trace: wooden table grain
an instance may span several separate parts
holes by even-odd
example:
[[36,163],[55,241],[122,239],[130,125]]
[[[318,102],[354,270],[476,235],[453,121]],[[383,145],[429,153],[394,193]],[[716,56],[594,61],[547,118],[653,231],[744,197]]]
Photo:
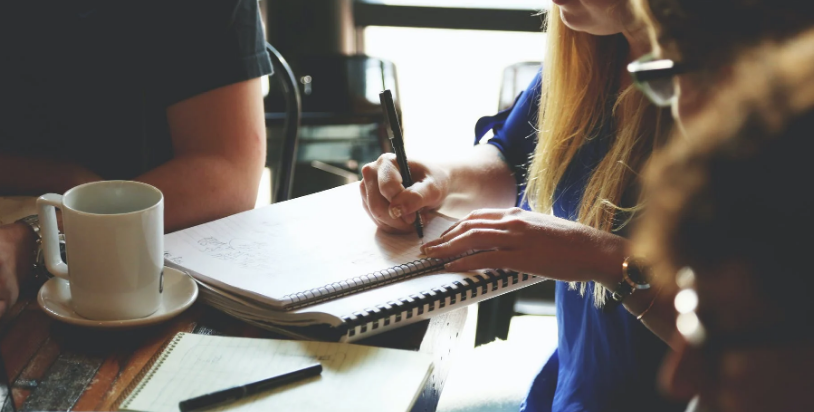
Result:
[[[253,327],[198,302],[181,315],[162,324],[130,330],[102,330],[72,326],[50,319],[41,309],[36,300],[38,285],[32,283],[24,287],[19,301],[0,320],[0,350],[11,385],[13,401],[18,411],[113,411],[121,393],[136,377],[167,339],[180,332],[250,337],[285,338],[267,331]],[[421,351],[432,355],[435,362],[434,370],[413,409],[418,412],[435,412],[456,348],[473,343],[462,340],[464,324],[471,309],[465,307],[438,316],[357,342],[365,345]],[[11,405],[6,404],[0,412],[11,411]]]

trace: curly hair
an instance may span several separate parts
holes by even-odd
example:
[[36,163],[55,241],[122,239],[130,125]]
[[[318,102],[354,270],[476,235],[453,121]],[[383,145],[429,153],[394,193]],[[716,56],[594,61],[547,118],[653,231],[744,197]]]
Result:
[[709,109],[686,124],[687,139],[672,139],[665,149],[655,155],[645,177],[648,208],[637,229],[635,244],[639,251],[660,262],[659,278],[670,279],[677,268],[685,266],[712,269],[734,262],[745,268],[769,298],[779,305],[807,305],[805,310],[810,310],[814,304],[811,299],[788,299],[790,280],[802,294],[814,286],[814,273],[810,260],[812,244],[809,237],[814,231],[814,191],[810,187],[814,174],[811,157],[814,152],[814,30],[783,44],[767,44],[747,54],[734,65],[732,82],[716,96]]
[[794,0],[633,0],[634,13],[650,27],[652,40],[660,46],[663,57],[699,66],[705,69],[713,69],[730,63],[743,51],[766,40],[779,41],[792,36],[814,25],[814,2]]

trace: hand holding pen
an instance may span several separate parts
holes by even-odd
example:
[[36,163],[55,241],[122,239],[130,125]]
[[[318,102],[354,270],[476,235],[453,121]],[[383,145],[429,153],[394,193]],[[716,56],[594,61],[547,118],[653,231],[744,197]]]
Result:
[[439,209],[449,194],[450,180],[448,171],[438,165],[418,159],[412,159],[408,161],[414,184],[407,189],[402,185],[401,175],[395,155],[391,152],[380,156],[377,160],[366,165],[362,169],[363,180],[360,185],[364,208],[377,226],[385,232],[394,233],[407,233],[415,231],[414,222],[416,211]]
[[[380,99],[385,115],[387,126],[388,135],[395,154],[398,167],[402,180],[402,184],[405,188],[409,188],[413,183],[410,167],[406,155],[400,123],[396,111],[392,96],[391,90],[386,90],[380,93]],[[419,238],[423,238],[423,225],[419,211],[415,211],[415,217],[414,226]],[[389,213],[393,219],[400,218],[401,211],[398,209],[390,208]]]

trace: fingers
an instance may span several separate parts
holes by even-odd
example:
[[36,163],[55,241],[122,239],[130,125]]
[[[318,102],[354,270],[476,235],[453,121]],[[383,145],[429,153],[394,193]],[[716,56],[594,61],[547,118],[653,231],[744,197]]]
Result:
[[431,179],[418,182],[403,191],[391,199],[391,209],[398,214],[408,223],[412,223],[415,218],[415,212],[425,209],[436,209],[442,201],[440,192],[432,180]]
[[409,188],[405,189],[401,177],[394,154],[384,154],[375,162],[365,165],[362,169],[363,180],[361,192],[368,213],[378,226],[384,229],[394,229],[399,232],[409,231],[416,218],[416,212],[426,208],[435,209],[443,199],[434,179],[428,177],[425,172],[426,168],[417,163],[410,169],[415,169],[414,178],[418,181]]
[[504,229],[508,229],[507,221],[504,219],[507,215],[514,214],[513,209],[483,209],[471,213],[466,217],[456,222],[440,235],[438,239],[428,242],[427,246],[432,246],[440,243],[445,242],[470,230],[481,228]]
[[518,208],[513,208],[511,209],[482,209],[471,212],[465,217],[454,224],[442,233],[440,237],[444,237],[450,233],[458,229],[462,225],[466,225],[473,226],[474,224],[467,222],[480,221],[485,222],[489,220],[497,222],[509,214],[515,214],[514,210]]
[[465,220],[457,222],[453,227],[451,227],[438,238],[427,242],[425,246],[428,247],[436,246],[450,241],[468,232],[484,229],[498,230],[503,231],[503,223],[499,220],[477,219],[475,220]]
[[515,245],[511,236],[505,231],[499,229],[489,228],[475,228],[467,231],[446,241],[443,240],[439,242],[435,241],[425,244],[422,250],[428,257],[443,259],[475,251],[500,250],[509,250],[514,249]]
[[388,233],[408,233],[412,227],[400,219],[394,219],[389,216],[388,211],[389,202],[379,193],[378,188],[375,182],[368,179],[364,179],[360,184],[360,191],[362,196],[364,209],[377,226]]
[[404,190],[403,182],[394,156],[390,154],[384,154],[376,163],[377,165],[375,178],[371,172],[369,177],[364,175],[365,179],[376,179],[380,194],[389,201]]
[[470,255],[455,260],[445,265],[445,269],[452,272],[462,272],[483,269],[503,269],[512,270],[511,267],[513,258],[513,254],[508,251],[501,251],[487,251]]

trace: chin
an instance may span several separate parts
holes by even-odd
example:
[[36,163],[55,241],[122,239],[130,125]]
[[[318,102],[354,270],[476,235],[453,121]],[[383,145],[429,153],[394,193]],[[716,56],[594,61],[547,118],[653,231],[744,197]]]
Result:
[[568,12],[561,7],[560,10],[560,15],[563,22],[567,27],[575,31],[599,36],[610,35],[619,33],[619,31],[612,28],[603,27],[592,19],[590,15],[586,13],[582,14],[575,14]]

